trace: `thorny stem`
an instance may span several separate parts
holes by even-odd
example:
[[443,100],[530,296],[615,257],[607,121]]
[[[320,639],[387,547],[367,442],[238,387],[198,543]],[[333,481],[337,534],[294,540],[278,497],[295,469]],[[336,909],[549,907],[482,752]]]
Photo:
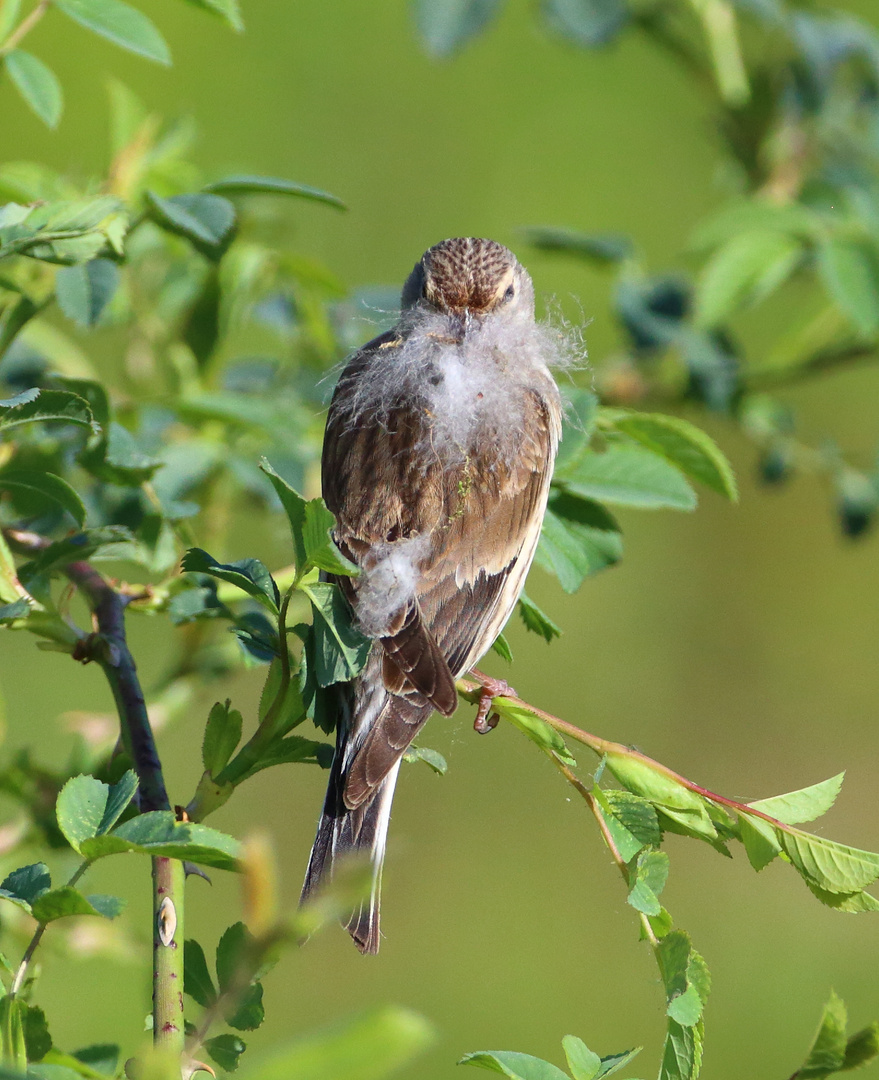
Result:
[[8,37],[0,50],[0,56],[4,56],[13,51],[27,34],[36,26],[46,13],[51,5],[51,0],[41,0],[38,4]]
[[[117,706],[123,743],[133,762],[139,781],[139,807],[142,812],[171,809],[135,662],[127,644],[124,617],[128,601],[97,571],[86,561],[69,563],[64,569],[66,576],[79,588],[92,610],[96,632],[83,637],[73,652],[74,658],[84,662],[95,661],[100,665],[109,683]],[[152,864],[154,911],[153,933],[155,960],[153,967],[153,1003],[154,1043],[180,1057],[184,1048],[183,1009],[183,949],[178,945],[183,942],[184,868],[181,861],[154,857]],[[45,538],[34,533],[6,529],[7,539],[19,550],[36,555],[50,543]],[[39,927],[24,958],[29,962],[45,927]]]
[[[46,922],[40,922],[37,927],[27,947],[10,988],[10,997],[15,997],[22,987],[24,983],[30,962],[37,948],[48,925]],[[71,877],[67,883],[68,888],[74,886],[90,865],[90,860],[84,860]]]

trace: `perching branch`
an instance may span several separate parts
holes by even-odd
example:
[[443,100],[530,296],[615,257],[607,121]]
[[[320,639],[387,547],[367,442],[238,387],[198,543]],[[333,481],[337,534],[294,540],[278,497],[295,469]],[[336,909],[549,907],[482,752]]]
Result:
[[[170,804],[147,710],[134,659],[127,645],[124,617],[128,599],[122,595],[87,561],[69,563],[64,569],[66,576],[81,591],[93,613],[95,632],[81,637],[71,654],[83,663],[97,662],[105,674],[116,702],[123,744],[131,758],[139,781],[139,804],[141,812],[171,810]],[[164,857],[152,859],[153,903],[153,1025],[155,1044],[178,1056],[182,1055],[184,1043],[183,1008],[183,952],[184,868],[181,862]],[[16,550],[33,555],[49,546],[49,541],[34,533],[9,528],[5,536]],[[38,944],[44,928],[39,926],[22,964],[25,968]]]

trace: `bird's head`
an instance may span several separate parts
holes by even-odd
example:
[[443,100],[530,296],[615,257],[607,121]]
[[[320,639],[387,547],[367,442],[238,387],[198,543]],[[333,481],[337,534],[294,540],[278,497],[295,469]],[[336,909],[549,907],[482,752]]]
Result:
[[534,319],[534,292],[530,277],[511,251],[493,240],[480,238],[455,238],[442,241],[426,251],[411,273],[403,289],[402,305],[405,310],[420,307],[450,316],[464,328],[470,320],[492,316],[511,321],[519,318]]

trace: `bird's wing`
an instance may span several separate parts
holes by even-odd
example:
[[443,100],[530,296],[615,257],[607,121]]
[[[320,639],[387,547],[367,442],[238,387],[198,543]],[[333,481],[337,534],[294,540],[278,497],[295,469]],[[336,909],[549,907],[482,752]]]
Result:
[[[547,374],[544,388],[528,390],[521,431],[516,431],[516,453],[508,458],[491,445],[476,449],[470,458],[450,467],[426,451],[426,419],[415,403],[401,402],[390,423],[351,423],[346,397],[378,350],[396,348],[392,334],[371,343],[352,359],[341,378],[329,415],[323,458],[323,495],[337,519],[337,541],[360,564],[372,549],[422,536],[426,545],[419,557],[414,596],[381,644],[384,651],[383,678],[387,691],[416,705],[428,700],[442,712],[451,713],[456,705],[454,679],[474,664],[501,630],[521,590],[538,540],[561,423],[556,387]],[[363,803],[425,722],[422,709],[390,708],[383,711],[357,741],[357,750],[346,781],[345,801],[350,807]],[[358,581],[344,584],[356,613]]]

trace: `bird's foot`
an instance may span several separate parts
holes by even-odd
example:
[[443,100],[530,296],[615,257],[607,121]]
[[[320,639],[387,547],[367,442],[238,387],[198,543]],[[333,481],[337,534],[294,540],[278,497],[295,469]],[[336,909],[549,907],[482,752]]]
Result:
[[471,673],[481,682],[480,696],[477,713],[474,723],[474,730],[480,734],[485,734],[494,729],[499,721],[498,715],[491,712],[493,702],[496,697],[505,696],[518,696],[514,688],[504,680],[492,678],[474,669]]

